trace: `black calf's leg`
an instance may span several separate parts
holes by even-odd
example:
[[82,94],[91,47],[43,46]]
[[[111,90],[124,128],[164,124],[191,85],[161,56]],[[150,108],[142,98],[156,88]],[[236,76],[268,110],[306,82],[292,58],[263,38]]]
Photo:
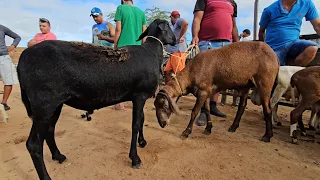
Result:
[[57,161],[60,163],[61,163],[66,160],[66,157],[62,154],[60,152],[56,144],[54,135],[55,131],[55,127],[56,123],[57,122],[61,112],[62,106],[61,104],[56,110],[53,115],[49,125],[48,132],[45,139],[46,139],[47,144],[52,154],[52,159]]
[[147,142],[144,138],[143,132],[144,118],[144,113],[142,113],[141,124],[141,126],[139,132],[138,142],[140,147],[143,148],[147,145]]
[[41,118],[39,122],[39,119],[33,118],[33,123],[29,137],[26,143],[26,146],[30,154],[35,167],[39,177],[39,179],[44,180],[48,180],[52,179],[50,178],[45,166],[43,158],[43,145],[45,137],[45,135],[48,131],[49,124],[45,121],[41,121],[43,120]]
[[135,168],[139,168],[140,166],[141,161],[138,155],[137,150],[137,140],[138,132],[141,131],[142,133],[141,127],[143,126],[142,121],[143,117],[143,110],[147,97],[146,95],[138,94],[132,102],[133,102],[132,119],[132,135],[131,146],[129,156],[132,161],[132,167]]
[[238,107],[237,113],[232,125],[231,126],[228,131],[231,132],[235,132],[236,130],[239,126],[240,120],[241,120],[241,116],[243,115],[245,108],[247,104],[247,100],[249,91],[249,89],[247,89],[242,91],[241,92],[240,101]]
[[54,133],[55,125],[59,117],[61,111],[62,105],[58,106],[53,106],[49,104],[48,106],[34,107],[33,110],[33,116],[32,114],[33,123],[29,137],[26,143],[26,146],[30,154],[37,172],[40,179],[43,180],[47,180],[51,179],[46,169],[43,157],[43,145],[45,138],[52,154],[52,158],[61,162],[65,160],[65,156],[60,153],[56,145],[54,138]]

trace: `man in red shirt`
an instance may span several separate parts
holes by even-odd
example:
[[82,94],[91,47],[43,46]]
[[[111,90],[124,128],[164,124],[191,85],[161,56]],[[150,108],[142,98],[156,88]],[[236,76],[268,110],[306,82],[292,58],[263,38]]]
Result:
[[[199,46],[200,52],[207,50],[207,49],[218,48],[222,47],[231,43],[239,41],[237,25],[236,26],[237,8],[237,4],[232,0],[197,0],[194,10],[194,17],[192,27],[192,44],[196,44]],[[215,115],[221,117],[226,117],[226,115],[219,111],[216,106],[216,102],[218,101],[219,93],[215,93],[210,99],[210,114]],[[200,114],[199,118],[195,121],[198,126],[204,126],[207,121],[206,116],[204,112],[204,107],[203,107]]]

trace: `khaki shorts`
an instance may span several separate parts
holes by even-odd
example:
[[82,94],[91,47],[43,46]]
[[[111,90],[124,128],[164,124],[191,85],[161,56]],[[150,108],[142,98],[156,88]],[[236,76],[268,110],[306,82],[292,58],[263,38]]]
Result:
[[11,85],[18,84],[19,82],[17,77],[17,73],[16,68],[12,61],[11,57],[8,55],[3,55],[1,56],[0,57],[0,74],[1,80],[2,80],[4,85]]

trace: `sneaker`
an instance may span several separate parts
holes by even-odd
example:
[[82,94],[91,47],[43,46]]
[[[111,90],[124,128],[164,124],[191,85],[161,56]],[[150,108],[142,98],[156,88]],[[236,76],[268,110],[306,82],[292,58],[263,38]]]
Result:
[[225,114],[218,110],[216,106],[216,102],[212,101],[210,103],[210,114],[220,117],[224,118],[227,117]]
[[205,113],[203,109],[201,109],[201,112],[199,116],[196,120],[196,125],[199,126],[205,126],[207,121],[207,118]]
[[11,109],[7,104],[1,103],[4,107],[4,108],[6,111]]

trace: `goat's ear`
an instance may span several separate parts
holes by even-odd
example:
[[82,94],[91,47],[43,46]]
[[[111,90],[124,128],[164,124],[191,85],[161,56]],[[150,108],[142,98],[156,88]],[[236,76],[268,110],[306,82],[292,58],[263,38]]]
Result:
[[167,93],[163,90],[160,90],[158,93],[158,95],[161,95],[168,101],[170,109],[171,109],[171,111],[177,115],[181,115],[182,114],[179,108],[173,99],[169,97]]
[[165,30],[166,26],[166,24],[164,23],[160,23],[158,26],[162,31]]
[[148,35],[148,27],[139,37],[138,40],[135,41],[140,41],[141,40]]

